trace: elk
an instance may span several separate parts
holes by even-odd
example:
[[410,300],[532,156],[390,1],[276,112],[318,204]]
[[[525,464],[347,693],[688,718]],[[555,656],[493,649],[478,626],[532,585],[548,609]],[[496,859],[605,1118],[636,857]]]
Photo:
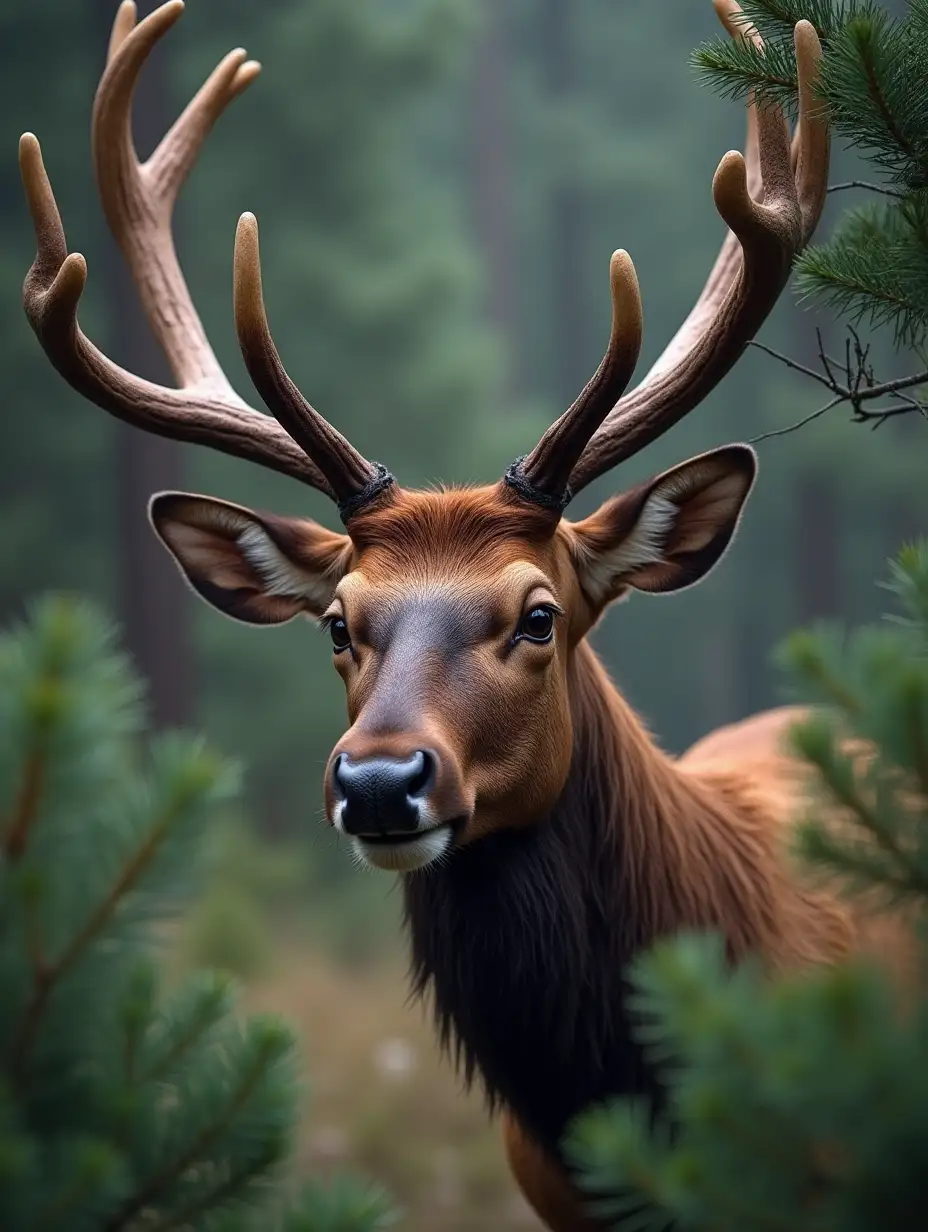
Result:
[[[255,78],[259,66],[235,50],[222,61],[149,159],[139,163],[131,135],[132,91],[149,52],[183,12],[182,0],[170,0],[139,23],[131,0],[122,0],[93,109],[93,159],[105,217],[130,266],[144,309],[176,378],[176,389],[149,383],[114,364],[82,333],[76,318],[87,266],[68,246],[35,136],[21,138],[21,165],[38,251],[24,284],[24,308],[47,357],[78,394],[144,431],[210,446],[298,479],[336,501],[343,532],[202,496],[169,491],[152,497],[149,520],[194,592],[228,617],[262,626],[309,614],[327,628],[351,723],[328,759],[324,782],[326,817],[364,863],[402,876],[414,992],[431,998],[439,1039],[502,1116],[508,1163],[526,1198],[552,1232],[593,1229],[560,1149],[566,1125],[586,1106],[620,1094],[662,1095],[630,1029],[623,973],[632,954],[658,937],[684,929],[719,928],[733,959],[755,951],[772,971],[831,961],[874,944],[874,925],[825,887],[809,887],[789,859],[789,822],[804,786],[780,739],[798,711],[779,708],[711,734],[677,760],[662,752],[608,677],[586,638],[607,607],[631,594],[676,592],[700,581],[721,559],[735,534],[758,467],[753,449],[738,443],[706,452],[615,496],[582,521],[563,517],[571,497],[652,442],[700,404],[738,360],[774,306],[824,207],[829,150],[828,120],[815,92],[822,47],[808,21],[794,28],[801,100],[795,136],[774,104],[749,106],[746,154],[727,152],[712,181],[715,206],[729,229],[705,288],[673,340],[638,386],[626,393],[638,359],[643,319],[635,269],[624,250],[611,257],[612,330],[602,363],[571,407],[492,486],[405,491],[382,464],[367,460],[305,400],[282,366],[265,315],[256,220],[244,213],[234,238],[234,323],[248,372],[271,416],[252,409],[235,394],[217,362],[187,290],[171,237],[172,204],[206,136],[226,105]],[[734,0],[714,0],[732,37],[754,38]]]

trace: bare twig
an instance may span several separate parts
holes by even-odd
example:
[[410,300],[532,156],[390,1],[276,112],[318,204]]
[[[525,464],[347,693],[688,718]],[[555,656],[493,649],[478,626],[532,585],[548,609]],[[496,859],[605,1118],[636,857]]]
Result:
[[[928,368],[908,376],[878,383],[870,357],[870,346],[863,343],[855,330],[849,326],[843,363],[829,356],[825,350],[821,332],[817,331],[819,361],[824,371],[820,372],[789,357],[760,342],[754,341],[750,344],[792,369],[824,386],[833,395],[828,402],[792,425],[762,434],[752,439],[752,444],[796,431],[839,405],[850,404],[853,422],[869,422],[874,430],[890,419],[915,412],[928,420],[928,406],[903,391],[928,384]],[[869,404],[887,397],[900,405],[873,406]]]
[[787,367],[813,379],[833,390],[834,386],[833,380],[800,363],[764,344],[754,340],[749,344],[760,350],[776,359]]
[[866,181],[855,179],[827,186],[827,193],[859,188],[883,195],[898,199],[904,198],[906,194],[900,190]]
[[749,444],[755,444],[770,438],[781,436],[794,432],[823,415],[837,405],[841,400],[836,398],[790,426],[765,433],[749,440]]

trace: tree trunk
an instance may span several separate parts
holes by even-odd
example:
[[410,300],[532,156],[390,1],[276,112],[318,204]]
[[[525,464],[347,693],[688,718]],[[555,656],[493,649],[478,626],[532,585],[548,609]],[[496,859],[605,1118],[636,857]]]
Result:
[[509,58],[505,7],[492,0],[485,0],[482,35],[477,49],[473,82],[471,144],[473,199],[476,232],[484,258],[487,280],[488,313],[495,327],[501,331],[507,343],[507,385],[510,393],[522,388],[521,369],[517,259],[513,229],[512,161],[510,152],[509,105],[507,86]]
[[[190,636],[190,605],[179,573],[147,523],[147,502],[154,491],[181,486],[182,452],[179,444],[119,423],[115,451],[119,608],[128,646],[137,667],[147,681],[151,720],[156,727],[184,725],[192,718],[194,693]],[[107,232],[100,274],[109,311],[111,347],[114,359],[129,370],[159,383],[173,384],[172,375],[144,317],[125,262]],[[135,93],[134,128],[140,152],[145,158],[173,121],[165,44],[155,47]],[[94,0],[98,46],[105,52],[116,7],[108,0]]]
[[820,619],[836,617],[841,611],[837,495],[831,478],[812,470],[800,475],[796,484],[796,546],[795,550],[797,619],[801,625]]
[[[583,370],[588,337],[582,271],[584,216],[582,195],[570,178],[556,171],[550,194],[550,233],[549,250],[552,312],[550,324],[551,390],[561,410],[570,405],[590,375]],[[541,0],[539,20],[541,27],[548,93],[553,105],[568,101],[576,86],[576,59],[573,34],[576,12],[567,0]]]
[[[800,470],[796,482],[795,505],[795,592],[797,621],[802,624],[838,616],[843,611],[840,576],[840,548],[838,495],[833,476],[814,464],[809,468]],[[829,318],[791,306],[792,352],[798,361],[818,371],[821,365],[816,325],[824,329],[829,323]],[[816,389],[806,380],[799,387],[805,398],[817,398]]]

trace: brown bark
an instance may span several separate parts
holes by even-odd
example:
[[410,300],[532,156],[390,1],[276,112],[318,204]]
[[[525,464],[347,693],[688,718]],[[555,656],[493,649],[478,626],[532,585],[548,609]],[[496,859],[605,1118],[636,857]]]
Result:
[[[136,666],[148,683],[151,719],[156,727],[185,725],[192,717],[194,693],[189,602],[180,575],[148,525],[146,509],[149,497],[158,490],[182,486],[182,445],[119,423],[114,454],[116,500],[119,613]],[[173,384],[171,373],[145,319],[126,266],[112,239],[107,234],[99,273],[109,314],[112,357],[127,369],[162,384]],[[145,158],[174,119],[168,81],[169,47],[156,47],[141,77],[134,108],[134,129],[140,153]],[[96,44],[105,52],[116,7],[109,0],[94,0]],[[140,19],[154,6],[150,3],[140,6]]]
[[516,272],[517,255],[514,239],[510,119],[507,79],[509,52],[506,36],[506,7],[493,0],[485,0],[482,33],[475,58],[471,110],[471,177],[476,233],[485,259],[488,315],[507,340],[509,358],[508,385],[520,388],[519,323],[518,283]]
[[795,566],[797,619],[800,624],[807,624],[811,621],[838,616],[842,609],[841,600],[837,496],[833,481],[825,474],[811,470],[797,477],[795,497]]
[[[560,409],[570,405],[590,375],[583,367],[589,335],[582,272],[582,257],[585,214],[581,192],[569,178],[555,169],[549,202],[550,222],[549,256],[551,285],[550,304],[551,389]],[[539,17],[543,43],[548,93],[552,103],[566,102],[575,91],[577,75],[573,25],[577,21],[576,10],[567,0],[542,0]]]
[[[843,610],[840,575],[840,542],[838,493],[833,472],[818,463],[804,467],[800,458],[797,473],[794,502],[794,546],[796,619],[799,624],[838,617]],[[790,351],[798,361],[815,370],[820,368],[819,348],[816,327],[827,329],[829,318],[792,305],[790,309],[791,334],[793,341]],[[805,399],[817,399],[820,391],[801,377],[797,389]]]

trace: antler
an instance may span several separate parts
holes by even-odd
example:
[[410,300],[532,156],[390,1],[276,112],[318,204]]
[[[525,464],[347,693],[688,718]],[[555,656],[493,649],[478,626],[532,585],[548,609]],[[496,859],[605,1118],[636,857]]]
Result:
[[[180,269],[170,228],[175,201],[204,141],[224,108],[254,80],[261,67],[238,48],[221,61],[145,164],[137,159],[131,131],[131,100],[141,69],[155,44],[183,14],[183,0],[169,0],[137,24],[134,0],[122,0],[114,22],[107,62],[94,102],[91,136],[97,183],[107,222],[128,263],[149,321],[180,388],[156,385],[124,370],[101,353],[79,328],[77,310],[88,272],[83,255],[68,252],[64,230],[36,137],[27,132],[20,140],[20,167],[37,240],[37,256],[23,283],[24,308],[49,360],[74,389],[116,417],[154,434],[205,445],[289,475],[337,499],[344,513],[373,482],[386,486],[384,469],[366,461],[303,400],[280,412],[280,424],[247,405],[233,390],[211,348]],[[237,258],[236,287],[242,281]]]
[[[626,280],[623,292],[628,301],[622,313],[616,305],[616,281],[613,273],[613,336],[601,368],[571,408],[546,433],[532,453],[508,472],[507,481],[536,491],[525,494],[562,505],[590,482],[651,443],[698,405],[736,363],[771,311],[788,280],[794,258],[810,239],[825,205],[830,137],[823,105],[815,92],[822,52],[818,36],[809,21],[799,21],[794,34],[799,84],[799,116],[792,152],[785,117],[776,104],[749,105],[746,158],[734,151],[724,155],[712,182],[716,208],[730,229],[697,304],[639,386],[618,399],[630,376],[638,346],[640,327],[633,270]],[[760,35],[746,24],[736,0],[713,0],[718,15],[732,37],[751,38],[762,49]],[[625,329],[622,339],[616,339],[616,328]],[[621,351],[626,362],[615,361]]]

